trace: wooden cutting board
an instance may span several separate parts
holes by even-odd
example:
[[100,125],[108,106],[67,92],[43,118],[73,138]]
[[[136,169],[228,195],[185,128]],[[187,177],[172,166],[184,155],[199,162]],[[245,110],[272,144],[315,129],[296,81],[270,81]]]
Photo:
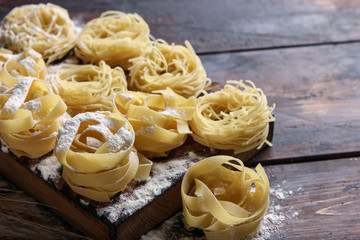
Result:
[[[0,152],[0,174],[58,214],[89,237],[97,239],[138,239],[181,208],[181,197],[180,193],[181,179],[189,167],[194,163],[206,157],[221,154],[233,155],[230,151],[212,150],[193,141],[190,136],[184,145],[172,151],[169,156],[165,158],[153,159],[154,163],[150,178],[146,181],[138,182],[132,181],[124,191],[114,196],[110,203],[101,203],[87,199],[74,193],[61,178],[61,166],[53,155],[49,154],[39,159],[17,158],[3,146]],[[241,159],[245,162],[261,150],[255,149],[235,156]],[[268,140],[272,141],[274,124],[270,123]]]

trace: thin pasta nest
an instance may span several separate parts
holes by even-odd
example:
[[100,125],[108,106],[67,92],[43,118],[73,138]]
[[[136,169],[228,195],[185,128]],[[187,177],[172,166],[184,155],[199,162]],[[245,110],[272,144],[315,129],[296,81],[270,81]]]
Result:
[[202,64],[200,59],[196,54],[190,43],[186,41],[184,46],[172,44],[170,45],[163,40],[160,39],[153,42],[143,55],[130,60],[131,64],[129,76],[129,89],[149,93],[155,90],[162,90],[168,87],[178,94],[184,97],[189,97],[198,95],[203,90],[211,84],[211,80],[207,77],[206,72]]
[[197,99],[197,110],[190,122],[190,127],[193,132],[191,135],[195,141],[206,146],[217,149],[232,149],[236,153],[244,152],[256,148],[261,148],[264,143],[271,145],[267,138],[269,130],[269,122],[275,121],[272,112],[274,108],[267,105],[267,99],[262,90],[256,87],[254,83],[250,81],[228,81],[222,90],[212,93],[206,93]]
[[67,11],[59,6],[52,4],[39,4],[37,5],[31,4],[29,5],[25,5],[15,8],[6,15],[3,21],[2,28],[2,34],[5,47],[17,53],[21,52],[30,47],[42,55],[48,64],[63,57],[74,47],[76,38],[75,26]]
[[106,11],[98,18],[93,19],[84,26],[79,36],[75,49],[75,53],[83,62],[96,64],[103,59],[109,66],[120,66],[126,70],[129,65],[129,59],[140,56],[149,41],[149,35],[150,31],[146,22],[137,14],[128,14],[118,11]]
[[91,112],[98,111],[111,111],[113,98],[117,92],[127,90],[127,81],[123,70],[119,67],[112,68],[103,61],[100,61],[98,66],[89,64],[87,65],[67,64],[63,64],[59,66],[55,77],[51,78],[51,84],[54,92],[60,95],[68,106],[69,110],[69,114],[73,116],[79,113],[91,111]]
[[259,225],[269,205],[269,182],[266,174],[260,163],[256,168],[257,172],[244,166],[243,162],[239,159],[228,156],[222,156],[220,155],[204,159],[190,167],[184,177],[181,186],[181,193],[183,205],[184,226],[199,228],[203,230],[207,239],[210,240],[222,239],[237,240],[254,233]]

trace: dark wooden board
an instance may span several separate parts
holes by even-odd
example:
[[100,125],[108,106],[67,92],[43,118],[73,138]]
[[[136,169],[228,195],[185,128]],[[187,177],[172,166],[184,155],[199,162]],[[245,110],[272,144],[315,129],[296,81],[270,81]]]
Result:
[[[262,226],[270,232],[259,239],[357,239],[360,235],[359,201],[360,191],[360,157],[334,160],[309,162],[305,163],[264,166],[265,170],[269,178],[271,186],[270,205],[267,216],[264,221],[269,221],[270,216],[275,223],[264,222]],[[4,179],[0,177],[0,238],[6,238],[82,239],[86,238],[59,217],[54,214],[48,209]],[[178,212],[172,225],[161,224],[158,231],[168,230],[164,234],[169,234],[165,239],[178,239],[185,236],[192,240],[199,236],[199,232],[188,232],[183,229],[180,212]]]
[[159,1],[152,0],[130,1],[115,1],[95,0],[91,1],[79,0],[75,1],[69,0],[43,1],[17,0],[18,1],[0,0],[0,20],[15,6],[31,3],[52,2],[68,9],[73,18],[83,22],[99,16],[103,12],[107,10],[120,10],[126,12],[137,12],[148,22],[152,34],[157,38],[162,38],[167,41],[181,44],[188,39],[193,45],[196,51],[200,53],[226,51],[256,49],[326,43],[356,41],[360,40],[359,24],[360,1],[323,0],[319,1],[297,0],[228,0],[224,1],[212,0],[191,0],[179,1],[175,0]]
[[305,161],[309,160],[356,156],[360,155],[360,61],[359,55],[360,49],[360,43],[306,47],[237,53],[229,53],[200,56],[210,78],[222,85],[229,79],[250,79],[266,93],[270,105],[277,104],[274,113],[276,119],[273,146],[255,157],[251,161],[265,164],[279,162]]

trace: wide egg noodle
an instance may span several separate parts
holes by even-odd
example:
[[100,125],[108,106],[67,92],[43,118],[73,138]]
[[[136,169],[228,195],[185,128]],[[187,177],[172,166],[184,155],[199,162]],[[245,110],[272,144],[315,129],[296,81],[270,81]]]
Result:
[[13,9],[4,17],[2,25],[2,36],[5,47],[17,53],[21,52],[30,47],[42,55],[48,64],[63,57],[74,47],[76,38],[75,26],[67,11],[59,6],[49,3],[47,4],[32,4],[19,6]]
[[84,26],[78,38],[75,49],[75,55],[85,63],[91,63],[96,64],[102,60],[112,67],[119,66],[126,70],[130,65],[129,60],[130,59],[141,55],[149,41],[150,37],[150,31],[147,23],[137,14],[127,14],[120,11],[108,11],[101,14],[101,16],[90,21]]
[[183,208],[184,224],[188,227],[193,227],[203,229],[208,240],[221,239],[228,239],[233,240],[242,238],[256,231],[269,205],[269,182],[265,172],[260,164],[256,167],[257,173],[253,170],[244,166],[241,160],[230,156],[214,156],[202,160],[189,168],[183,179],[181,187],[181,193],[183,204]]
[[54,149],[58,129],[62,122],[61,116],[66,112],[66,105],[58,95],[50,94],[50,90],[44,82],[38,79],[31,77],[25,77],[1,95],[0,93],[0,135],[1,139],[17,157],[26,156],[30,158],[35,158],[40,157]]
[[172,44],[170,45],[163,40],[159,39],[152,42],[145,52],[141,56],[131,59],[132,66],[130,67],[129,78],[129,89],[136,91],[140,91],[150,93],[156,90],[163,90],[169,87],[175,91],[179,95],[186,97],[196,96],[203,90],[211,84],[211,80],[206,76],[206,72],[202,64],[200,59],[196,54],[190,43],[186,41],[184,46]]
[[58,67],[56,75],[50,79],[51,86],[54,92],[60,95],[67,105],[69,114],[74,117],[77,113],[103,111],[111,111],[113,98],[116,92],[127,90],[127,83],[124,71],[119,67],[112,68],[103,61],[100,61],[98,65],[86,64],[88,65],[68,64],[62,64]]
[[154,157],[165,156],[173,149],[183,144],[186,138],[187,134],[191,133],[188,124],[195,110],[195,99],[192,97],[187,99],[177,94],[169,88],[165,90],[160,90],[150,94],[128,91],[124,92],[120,92],[114,97],[113,112],[119,113],[125,115],[133,127],[136,134],[135,143],[136,149],[149,157]]
[[241,79],[240,81],[228,81],[222,90],[211,93],[204,92],[203,96],[197,98],[197,109],[192,119],[189,124],[193,132],[191,135],[196,142],[209,147],[217,149],[232,149],[236,153],[245,152],[249,150],[262,147],[264,143],[271,145],[267,138],[269,131],[269,123],[276,120],[272,115],[273,108],[267,105],[267,99],[262,90],[256,87],[254,83],[250,81],[243,82]]
[[[73,191],[92,200],[104,202],[108,202],[117,193],[125,189],[128,183],[133,180],[146,180],[149,176],[152,165],[152,162],[137,152],[134,147],[135,133],[130,123],[125,118],[118,114],[107,112],[89,112],[78,114],[64,124],[60,129],[57,144],[55,150],[55,154],[58,160],[63,166],[63,177]],[[96,145],[89,140],[95,141]]]

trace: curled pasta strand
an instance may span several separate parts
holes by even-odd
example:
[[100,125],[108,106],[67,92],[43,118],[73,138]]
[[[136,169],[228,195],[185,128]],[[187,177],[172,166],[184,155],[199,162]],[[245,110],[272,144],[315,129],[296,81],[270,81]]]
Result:
[[66,10],[56,5],[48,3],[49,4],[36,4],[24,5],[15,8],[6,15],[3,21],[2,28],[2,34],[5,47],[17,53],[21,52],[30,47],[42,55],[48,64],[65,56],[74,46],[76,38],[75,26]]
[[272,145],[267,139],[269,128],[269,122],[275,121],[272,112],[274,108],[267,105],[267,99],[262,90],[256,87],[254,83],[250,81],[228,81],[222,90],[211,93],[204,92],[203,96],[197,98],[197,110],[189,124],[193,132],[191,135],[195,141],[206,146],[217,149],[232,149],[236,153],[244,152],[256,148],[260,148],[265,144]]
[[257,173],[251,169],[244,166],[241,160],[228,156],[213,156],[200,161],[189,168],[182,181],[181,190],[183,205],[184,224],[188,227],[193,227],[203,229],[207,239],[211,240],[216,239],[239,239],[255,231],[259,225],[268,207],[269,201],[269,182],[265,172],[260,164],[256,167]]
[[108,11],[101,14],[100,18],[96,18],[87,23],[83,28],[76,43],[75,52],[76,56],[81,59],[85,63],[91,63],[96,64],[102,60],[112,67],[120,66],[124,69],[126,69],[130,66],[129,59],[139,56],[143,52],[145,47],[150,40],[150,31],[146,21],[137,14],[128,14],[118,11]]
[[29,48],[19,54],[14,54],[8,53],[3,57],[7,59],[5,61],[2,69],[0,69],[0,77],[1,83],[7,87],[11,87],[18,83],[22,78],[27,76],[36,78],[41,80],[45,80],[46,72],[46,68],[45,63],[40,54],[34,50]]
[[132,66],[130,67],[129,78],[129,88],[132,90],[150,93],[156,90],[163,90],[168,87],[175,91],[178,94],[185,97],[197,96],[200,92],[211,84],[211,80],[206,76],[206,72],[202,64],[200,59],[196,54],[190,43],[186,41],[184,46],[172,44],[170,45],[163,40],[159,39],[152,42],[145,52],[139,57],[131,59]]
[[50,90],[44,82],[38,79],[31,77],[25,77],[1,95],[0,93],[0,135],[1,139],[17,157],[24,156],[31,158],[35,158],[40,157],[53,150],[55,145],[57,132],[62,123],[62,117],[66,111],[66,105],[58,95],[50,94]]
[[137,153],[134,147],[135,133],[130,123],[125,118],[118,114],[107,112],[89,112],[85,113],[81,113],[66,121],[64,125],[60,128],[54,155],[63,166],[63,177],[73,191],[81,195],[96,201],[108,202],[117,193],[125,189],[128,183],[134,179],[145,180],[149,177],[152,162],[143,156]]
[[79,113],[85,112],[104,111],[111,111],[112,107],[112,101],[116,92],[127,90],[127,83],[124,71],[119,67],[112,68],[103,61],[100,61],[98,66],[89,64],[88,65],[66,64],[61,64],[57,70],[56,76],[50,80],[53,91],[60,95],[68,106],[70,115],[74,116]]
[[173,149],[183,144],[186,138],[187,134],[191,133],[187,122],[192,118],[195,108],[195,99],[192,97],[187,99],[177,94],[169,88],[165,90],[160,90],[150,94],[128,91],[118,93],[114,99],[113,112],[125,115],[134,128],[136,134],[135,143],[136,149],[149,157],[165,156]]

